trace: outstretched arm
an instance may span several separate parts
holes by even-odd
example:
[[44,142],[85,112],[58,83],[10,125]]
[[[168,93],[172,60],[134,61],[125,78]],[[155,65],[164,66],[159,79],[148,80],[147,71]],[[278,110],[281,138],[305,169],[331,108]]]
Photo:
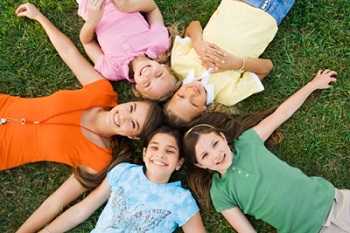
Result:
[[103,52],[101,48],[97,42],[96,43],[95,35],[95,31],[97,26],[99,22],[102,17],[103,13],[104,0],[98,0],[96,1],[92,0],[88,0],[87,13],[87,18],[80,32],[80,40],[85,50],[85,51],[89,57],[93,62],[95,64],[100,56],[103,56]]
[[336,77],[337,73],[335,71],[327,70],[322,71],[320,70],[317,74],[313,80],[312,80],[282,103],[276,110],[276,111],[263,120],[256,126],[254,128],[257,133],[264,141],[268,139],[273,132],[282,124],[287,120],[298,110],[308,97],[311,93],[318,89],[325,89],[329,88],[331,83],[336,82]]
[[183,229],[184,233],[206,233],[206,231],[203,224],[202,219],[199,212],[193,216],[182,226],[182,231]]
[[60,56],[72,71],[82,85],[86,85],[95,81],[99,80],[103,78],[99,73],[95,71],[91,64],[84,58],[76,47],[69,38],[54,26],[35,6],[29,3],[26,3],[19,6],[16,11],[17,16],[22,17],[27,17],[36,21],[39,22],[47,34],[50,40]]
[[18,230],[17,233],[32,233],[36,232],[42,228],[46,225],[60,213],[63,209],[67,205],[77,198],[86,190],[72,174],[59,188],[44,201],[41,205],[25,222]]
[[245,216],[238,207],[233,207],[235,208],[228,209],[221,212],[224,217],[235,230],[239,233],[256,233],[255,229],[253,227]]
[[43,229],[38,233],[58,233],[65,232],[75,227],[86,220],[90,216],[108,199],[111,191],[106,178],[100,185],[83,200],[70,208]]
[[149,24],[159,23],[164,24],[162,15],[155,1],[153,0],[113,0],[113,1],[115,5],[120,11],[129,12],[141,12],[146,13]]

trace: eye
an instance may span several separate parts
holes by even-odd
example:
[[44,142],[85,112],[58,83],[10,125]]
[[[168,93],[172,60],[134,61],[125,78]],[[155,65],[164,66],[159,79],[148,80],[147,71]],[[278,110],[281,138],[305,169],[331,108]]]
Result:
[[156,146],[150,146],[149,148],[154,151],[158,150],[158,147]]
[[160,71],[156,74],[156,78],[158,78],[162,77],[163,73],[164,72]]
[[191,105],[196,108],[200,107],[196,104],[197,103],[192,102],[191,101]]
[[129,113],[132,113],[133,111],[133,105],[129,105]]
[[131,120],[131,126],[134,130],[136,127],[136,122],[133,120]]
[[218,141],[214,141],[214,142],[212,145],[214,149],[218,144]]
[[186,98],[185,97],[185,96],[181,94],[177,94],[178,97],[182,99]]
[[208,153],[204,153],[202,156],[202,159],[205,159],[208,155]]
[[175,150],[167,150],[166,153],[173,154],[177,153],[176,152]]
[[144,86],[146,88],[150,86],[151,84],[151,82],[149,81],[145,83]]

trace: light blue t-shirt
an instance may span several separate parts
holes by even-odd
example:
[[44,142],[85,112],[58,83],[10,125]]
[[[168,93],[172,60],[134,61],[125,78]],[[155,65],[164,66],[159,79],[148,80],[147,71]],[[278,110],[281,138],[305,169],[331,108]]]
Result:
[[180,181],[163,184],[157,184],[150,181],[145,175],[143,171],[143,166],[127,163],[121,163],[111,170],[107,175],[107,179],[112,191],[108,201],[98,220],[95,229],[90,233],[148,233],[171,232],[175,231],[177,227],[181,226],[187,222],[192,216],[200,211],[195,201],[190,192],[182,187]]

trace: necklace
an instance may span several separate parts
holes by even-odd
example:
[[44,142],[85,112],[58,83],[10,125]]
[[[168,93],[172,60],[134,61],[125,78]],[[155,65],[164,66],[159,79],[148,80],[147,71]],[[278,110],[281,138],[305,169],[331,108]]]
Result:
[[82,128],[100,137],[109,139],[107,138],[110,138],[99,134],[93,130],[81,124],[70,123],[54,122],[46,122],[49,120],[55,117],[66,114],[84,110],[86,109],[77,109],[79,110],[74,110],[61,113],[53,115],[47,118],[40,121],[34,120],[29,120],[25,118],[16,118],[4,117],[0,117],[0,126],[7,124],[11,122],[17,123],[23,125],[29,124],[34,125],[40,125],[38,124],[45,125],[55,125],[70,126]]

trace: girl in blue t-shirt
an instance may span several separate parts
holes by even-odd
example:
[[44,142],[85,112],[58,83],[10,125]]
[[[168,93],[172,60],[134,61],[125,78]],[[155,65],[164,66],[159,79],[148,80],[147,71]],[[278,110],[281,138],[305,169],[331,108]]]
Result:
[[[107,232],[111,233],[122,232],[134,233],[145,232],[150,233],[169,232],[173,232],[177,227],[181,227],[185,233],[203,233],[205,231],[199,211],[198,207],[190,192],[182,187],[180,181],[170,182],[169,181],[174,172],[180,169],[184,161],[181,151],[181,138],[179,132],[168,127],[161,127],[150,135],[145,142],[146,147],[143,150],[143,159],[144,165],[139,165],[126,162],[120,162],[116,164],[111,168],[103,182],[81,202],[73,206],[66,211],[42,230],[41,232],[65,232],[83,222],[108,200],[107,204],[103,210],[92,233]],[[123,153],[124,161],[130,160],[130,154]]]
[[[184,151],[190,166],[191,172],[188,178],[190,186],[203,206],[209,207],[211,201],[215,209],[220,212],[235,230],[240,233],[252,233],[256,232],[244,214],[248,214],[264,221],[276,228],[279,233],[311,233],[350,232],[350,190],[337,190],[329,181],[319,177],[309,177],[300,170],[289,165],[278,158],[264,146],[264,143],[278,127],[292,116],[299,108],[311,93],[316,90],[329,88],[331,83],[336,82],[336,71],[319,71],[316,77],[284,102],[272,113],[259,122],[252,118],[238,122],[234,120],[225,120],[219,119],[220,125],[216,128],[218,119],[213,120],[207,119],[188,130],[183,139]],[[229,146],[232,141],[233,147]]]

